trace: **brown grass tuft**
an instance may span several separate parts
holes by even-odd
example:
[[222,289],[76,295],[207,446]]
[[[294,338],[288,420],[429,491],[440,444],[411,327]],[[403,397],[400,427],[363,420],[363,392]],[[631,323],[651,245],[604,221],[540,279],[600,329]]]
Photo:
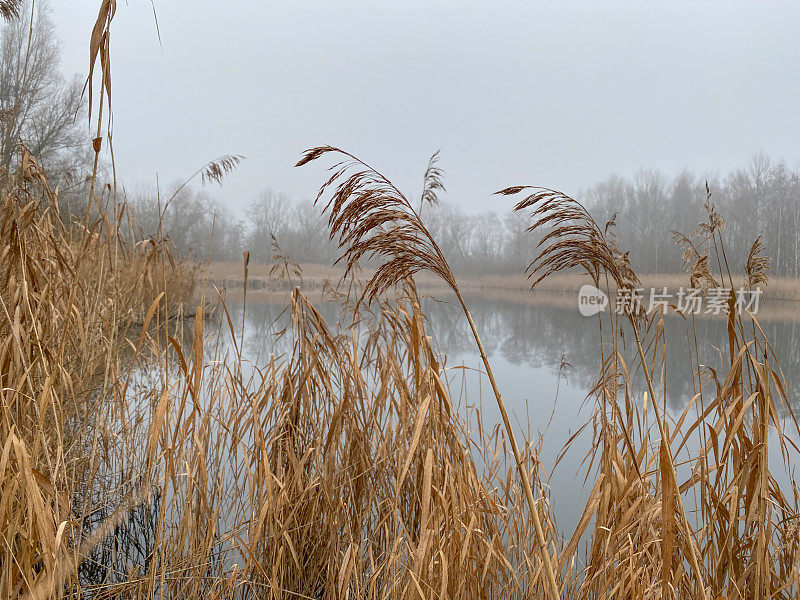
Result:
[[23,0],[0,0],[0,16],[5,20],[9,21],[19,17],[19,12]]

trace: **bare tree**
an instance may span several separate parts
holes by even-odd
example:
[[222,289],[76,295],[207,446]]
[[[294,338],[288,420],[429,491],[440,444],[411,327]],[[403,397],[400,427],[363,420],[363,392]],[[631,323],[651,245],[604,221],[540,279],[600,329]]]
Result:
[[272,234],[283,244],[285,243],[284,236],[289,224],[291,205],[287,197],[281,194],[276,194],[270,190],[265,190],[250,204],[247,210],[247,217],[250,229],[250,233],[248,241],[250,250],[255,260],[269,262],[272,257],[270,241]]
[[495,271],[499,270],[506,234],[506,229],[495,211],[474,216],[471,220],[472,240],[472,246],[470,254],[470,261],[472,268],[481,271]]
[[0,36],[0,166],[10,168],[19,140],[23,142],[57,185],[67,176],[80,178],[80,168],[87,164],[88,137],[81,127],[82,85],[77,77],[67,81],[60,70],[60,47],[46,0],[38,0],[32,12],[30,3],[22,3],[19,18],[9,20],[3,27]]

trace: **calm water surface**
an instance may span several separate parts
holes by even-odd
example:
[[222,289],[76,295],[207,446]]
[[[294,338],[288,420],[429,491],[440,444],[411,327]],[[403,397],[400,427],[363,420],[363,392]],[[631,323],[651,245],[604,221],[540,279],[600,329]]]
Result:
[[[468,297],[468,304],[486,348],[504,399],[520,432],[533,442],[543,438],[541,458],[548,475],[552,502],[555,507],[560,531],[569,532],[574,529],[592,485],[584,485],[588,465],[583,462],[592,442],[591,426],[584,430],[554,470],[554,465],[568,439],[593,416],[594,402],[586,397],[594,385],[600,371],[599,333],[597,319],[581,317],[576,306],[556,306],[526,302],[500,301]],[[465,317],[453,302],[424,299],[423,306],[435,344],[446,358],[445,367],[454,400],[465,414],[472,407],[480,407],[484,429],[500,425],[500,417]],[[286,303],[248,303],[245,319],[244,357],[253,365],[264,364],[271,353],[281,354],[289,350],[288,339],[276,340],[274,333],[287,325]],[[672,316],[664,323],[668,348],[666,382],[669,409],[673,415],[680,413],[695,393],[696,382],[692,381],[687,342],[687,323]],[[793,406],[799,404],[794,379],[800,365],[800,326],[794,322],[770,321],[761,324],[780,357]],[[698,349],[702,362],[725,374],[727,338],[724,318],[697,320],[698,339],[703,341]],[[317,305],[331,326],[339,319],[338,304]]]

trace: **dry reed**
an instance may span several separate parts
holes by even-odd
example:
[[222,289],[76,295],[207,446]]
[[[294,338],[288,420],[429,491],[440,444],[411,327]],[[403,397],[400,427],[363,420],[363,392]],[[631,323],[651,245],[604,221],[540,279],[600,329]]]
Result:
[[[135,218],[115,202],[114,189],[95,186],[104,108],[110,109],[110,26],[117,4],[103,0],[90,43],[91,68],[100,63],[100,102],[94,104],[90,74],[90,113],[96,106],[95,169],[86,217],[65,224],[58,219],[58,195],[34,160],[21,149],[20,173],[0,178],[0,267],[6,284],[0,291],[0,596],[11,598],[578,598],[796,598],[800,592],[800,494],[795,484],[778,483],[770,452],[787,462],[796,448],[784,427],[796,430],[779,361],[754,316],[730,314],[726,321],[728,364],[718,370],[699,363],[693,320],[686,319],[695,391],[677,417],[666,411],[664,315],[632,313],[600,322],[603,367],[594,390],[593,444],[586,475],[592,489],[575,531],[562,543],[534,445],[519,442],[458,283],[414,206],[389,180],[357,158],[330,146],[310,150],[301,165],[331,153],[344,157],[320,192],[347,273],[353,275],[364,257],[381,261],[362,288],[352,278],[335,294],[343,306],[341,324],[328,323],[300,290],[291,294],[291,351],[250,366],[243,355],[243,327],[220,300],[221,329],[209,334],[203,297],[189,325],[176,309],[191,298],[196,272],[173,258],[162,238],[136,245],[122,235],[122,221]],[[552,190],[514,186],[501,194],[524,195],[516,209],[533,213],[532,231],[547,230],[530,270],[534,285],[575,267],[609,290],[639,281],[613,236],[613,222],[600,226],[577,201]],[[418,298],[413,278],[432,272],[456,295],[468,320],[504,421],[504,429],[471,437],[456,409]],[[708,195],[707,219],[692,236],[681,236],[692,282],[733,281],[725,253],[723,221]],[[765,284],[768,264],[757,239],[745,266],[749,285]],[[433,203],[443,185],[435,154],[429,165],[420,204]],[[240,160],[224,156],[197,173],[216,182]],[[296,266],[285,256],[272,274],[298,277]],[[14,16],[16,2],[0,2],[3,17]],[[247,287],[249,255],[244,256],[244,282]]]

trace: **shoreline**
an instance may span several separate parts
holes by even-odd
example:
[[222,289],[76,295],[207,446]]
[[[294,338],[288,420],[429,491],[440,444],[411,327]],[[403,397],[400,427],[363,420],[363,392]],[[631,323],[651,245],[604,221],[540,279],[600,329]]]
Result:
[[[577,295],[581,286],[592,282],[587,276],[579,274],[563,274],[555,275],[541,282],[531,292],[529,280],[522,274],[502,275],[456,275],[464,295],[517,304],[533,304],[566,307],[573,305],[577,308]],[[277,303],[285,300],[291,290],[298,286],[311,300],[324,301],[326,284],[338,282],[344,273],[344,268],[315,264],[301,264],[302,283],[294,276],[290,280],[269,276],[271,264],[251,263],[248,270],[247,301]],[[761,321],[800,321],[800,279],[779,277],[770,280],[763,288],[762,302],[757,317]],[[241,302],[244,298],[244,271],[241,263],[225,262],[214,262],[200,268],[199,287],[209,297],[214,297],[221,290],[227,300]],[[647,274],[640,276],[642,287],[673,290],[690,287],[687,274]],[[444,299],[452,296],[452,291],[434,275],[420,272],[415,278],[421,295]],[[366,281],[373,271],[365,268],[358,280]],[[719,316],[700,313],[697,318],[719,318]],[[737,286],[744,282],[744,277],[733,276]],[[674,310],[669,310],[668,316],[679,316]]]

